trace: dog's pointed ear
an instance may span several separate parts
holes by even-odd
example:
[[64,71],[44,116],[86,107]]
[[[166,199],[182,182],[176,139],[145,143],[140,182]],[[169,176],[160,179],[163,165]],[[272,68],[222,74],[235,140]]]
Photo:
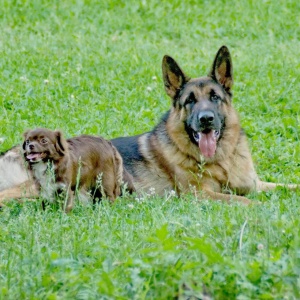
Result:
[[222,46],[217,53],[210,72],[209,75],[212,78],[223,86],[227,93],[231,94],[231,90],[233,83],[233,73],[231,57],[230,53],[227,47],[226,46]]
[[66,141],[61,131],[57,130],[58,131],[55,131],[56,140],[55,147],[58,153],[62,155],[63,156],[67,150],[68,146]]
[[179,92],[182,87],[190,78],[187,77],[173,58],[169,56],[165,55],[163,58],[162,65],[163,80],[164,80],[165,89],[168,95],[173,99],[177,97]]

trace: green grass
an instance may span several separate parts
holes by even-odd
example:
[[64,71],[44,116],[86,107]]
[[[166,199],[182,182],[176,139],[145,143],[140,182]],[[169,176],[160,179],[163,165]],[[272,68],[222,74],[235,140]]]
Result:
[[[161,61],[164,54],[172,55],[186,72],[194,77],[206,74],[219,47],[225,43],[232,53],[234,70],[234,104],[240,114],[243,126],[248,135],[258,173],[263,180],[299,183],[300,169],[300,145],[299,141],[300,117],[299,99],[300,95],[299,63],[300,36],[299,1],[177,1],[90,1],[2,0],[0,14],[0,134],[5,140],[0,146],[0,152],[22,141],[22,131],[39,126],[61,129],[67,137],[84,133],[101,135],[107,138],[137,134],[150,130],[171,104],[164,91],[161,75]],[[79,206],[69,216],[55,210],[42,211],[38,203],[11,204],[0,213],[0,299],[171,299],[177,295],[182,299],[188,299],[188,295],[202,297],[204,293],[215,299],[300,299],[300,281],[299,192],[280,189],[251,197],[263,201],[262,205],[247,208],[210,202],[196,202],[190,194],[181,199],[146,196],[140,201],[133,199],[120,199],[114,206],[105,202],[94,209]]]

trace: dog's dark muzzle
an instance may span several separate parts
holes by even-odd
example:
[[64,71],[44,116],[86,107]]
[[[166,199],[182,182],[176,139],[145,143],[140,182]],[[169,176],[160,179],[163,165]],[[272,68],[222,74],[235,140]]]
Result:
[[28,144],[28,149],[32,151],[32,149],[33,151],[35,147],[33,143],[29,143],[31,144]]
[[198,116],[199,120],[200,128],[205,130],[208,129],[212,129],[214,127],[215,119],[214,113],[211,111],[201,111]]
[[210,158],[214,156],[217,148],[217,142],[220,136],[221,124],[220,120],[213,110],[201,110],[196,114],[191,117],[189,125],[190,125],[189,130],[192,134],[191,135],[195,143],[197,144],[202,155],[207,158]]

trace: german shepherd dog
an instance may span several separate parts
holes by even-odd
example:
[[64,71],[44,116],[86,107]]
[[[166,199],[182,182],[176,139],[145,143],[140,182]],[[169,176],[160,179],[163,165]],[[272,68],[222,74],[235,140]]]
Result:
[[[281,184],[268,183],[260,181],[254,168],[246,137],[241,127],[237,113],[232,105],[232,94],[233,76],[231,56],[227,47],[223,45],[217,53],[208,76],[192,79],[187,76],[172,57],[164,56],[162,63],[162,68],[165,90],[172,100],[172,107],[163,117],[159,124],[151,131],[137,136],[116,138],[111,141],[121,154],[127,169],[133,176],[137,191],[155,188],[156,193],[162,195],[169,190],[174,190],[179,194],[194,191],[197,197],[201,199],[206,198],[225,201],[236,200],[245,204],[251,203],[244,195],[253,191],[264,191],[272,189]],[[285,185],[293,190],[298,185]],[[227,194],[230,190],[235,194]]]

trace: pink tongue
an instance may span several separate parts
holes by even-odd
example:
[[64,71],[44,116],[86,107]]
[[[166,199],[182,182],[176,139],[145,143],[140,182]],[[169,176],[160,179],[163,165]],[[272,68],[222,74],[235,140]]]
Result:
[[213,157],[215,153],[216,149],[216,138],[213,130],[212,130],[208,133],[200,133],[200,137],[198,145],[203,156],[206,157]]
[[27,157],[27,159],[32,160],[30,159],[38,158],[42,155],[39,153],[31,153],[33,154],[28,154]]

